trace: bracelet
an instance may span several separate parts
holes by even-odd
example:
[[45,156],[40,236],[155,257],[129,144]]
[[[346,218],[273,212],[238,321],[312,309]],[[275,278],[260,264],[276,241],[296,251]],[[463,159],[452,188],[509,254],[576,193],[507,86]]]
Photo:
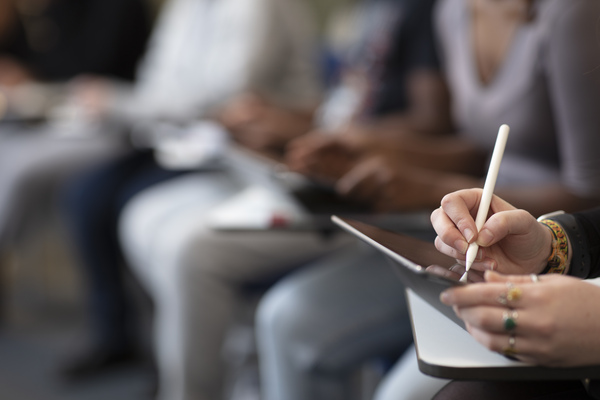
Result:
[[544,271],[541,272],[544,274],[548,273],[565,274],[568,263],[568,239],[561,225],[550,219],[544,219],[539,222],[548,227],[551,231],[553,236],[552,243],[552,251],[547,261],[547,266]]

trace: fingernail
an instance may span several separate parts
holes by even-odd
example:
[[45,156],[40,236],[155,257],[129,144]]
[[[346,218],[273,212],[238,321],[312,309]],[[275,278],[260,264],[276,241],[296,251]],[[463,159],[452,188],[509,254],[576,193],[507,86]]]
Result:
[[460,253],[464,255],[467,251],[469,246],[467,242],[463,240],[457,240],[454,245],[454,246]]
[[464,232],[465,240],[466,238],[467,242],[471,242],[474,236],[474,232],[471,230],[467,228]]
[[450,294],[446,291],[445,291],[440,294],[440,298],[441,302],[445,304],[449,304],[450,298]]
[[493,234],[487,229],[483,229],[483,230],[479,232],[478,239],[478,244],[482,246],[487,246],[491,243],[494,238]]
[[493,260],[488,260],[490,261],[485,261],[483,264],[484,269],[487,270],[494,271],[496,268],[496,262]]

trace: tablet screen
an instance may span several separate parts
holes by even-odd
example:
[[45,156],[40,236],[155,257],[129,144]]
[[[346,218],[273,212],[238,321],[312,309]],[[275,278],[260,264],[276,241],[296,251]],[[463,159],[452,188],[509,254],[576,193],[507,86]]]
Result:
[[453,278],[443,273],[456,264],[454,259],[439,252],[432,243],[421,240],[402,234],[386,230],[354,220],[333,216],[332,221],[342,228],[385,254],[392,263],[393,267],[404,286],[410,288],[417,294],[459,325],[464,326],[463,322],[457,317],[452,308],[442,303],[439,298],[441,292],[449,287],[465,284],[458,280],[460,276]]

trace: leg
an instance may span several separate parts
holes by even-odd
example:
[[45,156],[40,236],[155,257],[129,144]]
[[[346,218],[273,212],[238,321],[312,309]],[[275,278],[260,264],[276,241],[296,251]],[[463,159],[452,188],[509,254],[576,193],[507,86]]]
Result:
[[420,372],[418,368],[416,354],[414,346],[411,346],[388,374],[378,388],[374,398],[376,400],[415,400],[430,399],[443,387],[450,381],[431,377]]
[[235,177],[225,173],[205,173],[191,175],[146,191],[132,201],[123,215],[121,230],[123,242],[140,278],[147,284],[156,302],[157,355],[160,378],[160,398],[175,400],[180,399],[221,399],[221,383],[223,375],[223,363],[221,357],[222,344],[229,324],[239,302],[239,289],[244,283],[280,273],[298,264],[317,257],[347,241],[346,236],[324,240],[320,235],[308,232],[285,232],[277,231],[251,232],[216,232],[206,227],[206,219],[211,208],[237,193],[243,187]]
[[104,161],[117,157],[125,151],[124,146],[117,141],[104,137],[89,137],[76,139],[60,138],[37,132],[23,132],[20,134],[0,136],[0,239],[5,246],[7,240],[13,240],[25,217],[31,214],[39,204],[40,199],[51,199],[57,189],[77,172]]
[[93,338],[90,352],[74,362],[66,371],[69,376],[73,376],[97,371],[130,356],[137,344],[135,317],[124,282],[124,267],[120,246],[117,237],[117,223],[121,208],[128,198],[145,187],[170,178],[180,173],[164,170],[155,165],[151,152],[135,152],[128,155],[98,166],[70,183],[65,192],[65,200],[67,220],[87,285]]
[[398,355],[413,341],[402,285],[383,256],[373,250],[355,245],[320,261],[308,268],[287,278],[268,293],[261,303],[258,313],[258,338],[264,398],[268,400],[339,399],[350,398],[347,392],[349,372],[363,362],[379,356]]

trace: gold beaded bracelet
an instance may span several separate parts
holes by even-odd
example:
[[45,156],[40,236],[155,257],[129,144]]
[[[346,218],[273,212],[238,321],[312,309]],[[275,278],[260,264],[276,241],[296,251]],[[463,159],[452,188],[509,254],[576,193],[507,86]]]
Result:
[[547,268],[541,273],[548,273],[565,274],[568,264],[568,249],[568,238],[560,224],[550,219],[544,219],[539,222],[551,229],[553,237],[552,242],[552,251],[547,261]]

